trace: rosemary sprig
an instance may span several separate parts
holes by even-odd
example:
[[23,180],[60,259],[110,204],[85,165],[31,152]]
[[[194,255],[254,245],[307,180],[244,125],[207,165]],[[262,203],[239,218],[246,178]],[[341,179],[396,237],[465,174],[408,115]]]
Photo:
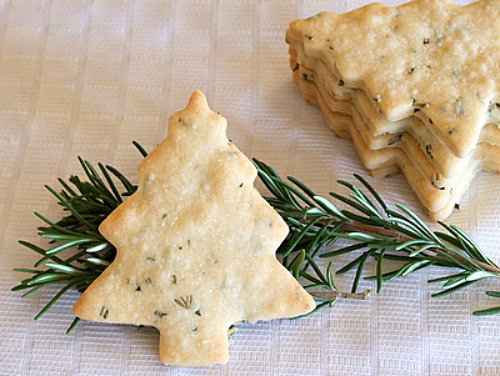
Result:
[[[58,178],[62,188],[59,192],[46,185],[47,190],[55,196],[66,214],[62,219],[54,223],[39,213],[35,212],[36,216],[45,222],[46,226],[38,227],[38,235],[49,240],[49,246],[46,250],[26,241],[19,241],[20,244],[43,256],[35,264],[33,269],[18,268],[13,270],[30,274],[29,278],[22,280],[18,286],[12,287],[12,291],[27,290],[21,297],[28,296],[41,288],[55,284],[63,284],[62,288],[41,310],[35,317],[37,321],[66,291],[72,288],[82,292],[91,284],[114,259],[116,252],[115,248],[104,239],[98,231],[99,224],[123,201],[123,197],[131,195],[137,188],[122,174],[112,167],[98,163],[99,173],[91,163],[79,157],[79,161],[87,179],[83,181],[77,176],[71,176],[68,182]],[[115,177],[123,185],[121,194],[111,176]],[[67,334],[75,327],[80,319],[76,318],[67,330]],[[44,270],[35,269],[44,265],[48,268]]]
[[[427,267],[434,266],[448,269],[452,268],[459,269],[460,273],[453,272],[445,277],[429,280],[428,283],[442,283],[442,290],[431,296],[435,297],[447,295],[486,278],[500,278],[500,268],[482,252],[480,248],[466,233],[456,226],[438,222],[445,231],[433,231],[414,213],[402,204],[396,204],[397,211],[390,209],[381,197],[367,181],[357,174],[353,175],[368,193],[348,182],[337,181],[351,191],[347,197],[331,192],[331,196],[346,205],[346,209],[339,209],[331,200],[316,194],[301,182],[293,177],[288,177],[288,181],[283,180],[273,168],[254,158],[261,179],[272,195],[265,198],[279,213],[290,227],[290,234],[280,247],[280,251],[284,254],[284,260],[305,251],[307,257],[302,260],[309,260],[317,253],[319,248],[333,244],[339,238],[348,240],[351,244],[319,255],[320,258],[333,258],[340,255],[365,250],[362,254],[336,272],[342,274],[356,268],[356,272],[351,291],[356,293],[359,282],[364,273],[367,259],[374,258],[377,262],[375,275],[364,278],[368,280],[376,280],[378,293],[384,283],[405,276]],[[386,273],[382,273],[384,260],[394,260],[402,262],[399,268]],[[500,306],[488,309],[474,312],[475,316],[500,313]],[[308,264],[304,261],[301,266],[295,264],[295,269],[300,271],[294,276],[307,278],[302,272]],[[487,295],[500,297],[500,292],[487,291]]]
[[[441,223],[446,232],[433,231],[411,211],[402,205],[397,205],[399,211],[391,210],[372,187],[360,175],[354,175],[369,193],[370,197],[351,183],[338,181],[353,192],[347,196],[331,193],[333,197],[347,205],[349,209],[339,209],[331,200],[316,194],[300,181],[290,176],[285,182],[273,168],[258,160],[254,160],[260,178],[271,193],[266,199],[280,214],[290,227],[290,234],[278,250],[283,264],[311,293],[317,301],[316,310],[332,305],[339,299],[365,299],[371,291],[356,292],[368,258],[375,258],[377,262],[377,271],[375,276],[364,278],[377,280],[377,292],[381,289],[383,283],[409,274],[429,266],[448,268],[458,268],[462,272],[428,281],[432,283],[443,283],[443,290],[432,296],[439,296],[451,293],[483,279],[500,277],[500,268],[484,255],[478,246],[458,227]],[[117,250],[98,233],[99,224],[123,201],[123,197],[130,196],[137,188],[116,168],[98,163],[98,170],[89,162],[79,157],[79,161],[86,176],[85,181],[74,175],[67,181],[58,178],[62,188],[59,192],[46,185],[47,190],[56,197],[66,214],[55,223],[38,213],[34,214],[47,224],[38,228],[38,235],[49,240],[49,247],[45,249],[24,240],[18,243],[43,256],[35,263],[34,269],[17,268],[13,270],[31,275],[11,290],[28,290],[22,296],[27,296],[44,287],[56,284],[63,285],[61,289],[42,309],[34,319],[39,319],[68,289],[75,289],[82,293],[114,259]],[[317,258],[333,258],[339,255],[357,251],[362,249],[366,250],[361,255],[337,271],[338,275],[357,267],[356,276],[350,293],[337,291],[333,279],[333,259],[329,263],[324,273],[316,262]],[[347,239],[354,244],[318,255],[321,250],[331,246],[339,238]],[[395,260],[403,262],[399,269],[382,274],[383,260]],[[500,313],[500,306],[473,313],[479,315]],[[133,142],[144,158],[148,154],[139,143]],[[67,330],[67,334],[79,323],[76,317]],[[500,297],[500,293],[488,290],[487,295]],[[120,191],[115,181],[121,183]],[[44,265],[46,270],[36,269]]]

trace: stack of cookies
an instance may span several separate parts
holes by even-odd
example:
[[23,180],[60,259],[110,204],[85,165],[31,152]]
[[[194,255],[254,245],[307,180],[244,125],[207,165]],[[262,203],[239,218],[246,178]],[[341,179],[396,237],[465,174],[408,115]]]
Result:
[[382,177],[402,171],[432,220],[442,220],[450,214],[473,179],[480,170],[500,172],[500,0],[485,0],[463,7],[446,0],[417,0],[395,8],[375,3],[342,15],[323,12],[313,17],[292,22],[286,34],[286,40],[290,47],[290,62],[294,77],[307,101],[320,107],[329,125],[339,137],[352,139],[362,162],[372,175]]

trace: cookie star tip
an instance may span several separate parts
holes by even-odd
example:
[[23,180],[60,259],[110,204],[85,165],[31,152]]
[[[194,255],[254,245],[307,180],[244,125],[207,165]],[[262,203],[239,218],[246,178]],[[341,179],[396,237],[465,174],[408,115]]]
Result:
[[195,90],[192,94],[190,98],[186,109],[191,109],[206,110],[210,111],[206,97],[203,92],[199,90]]

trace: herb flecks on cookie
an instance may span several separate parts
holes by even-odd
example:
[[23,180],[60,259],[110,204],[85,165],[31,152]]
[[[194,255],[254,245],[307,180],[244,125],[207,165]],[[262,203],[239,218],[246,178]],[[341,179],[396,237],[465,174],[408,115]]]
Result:
[[482,0],[464,7],[447,0],[415,0],[396,7],[389,7],[380,3],[374,3],[345,14],[320,13],[313,17],[292,22],[286,33],[286,40],[290,47],[290,67],[306,101],[321,108],[327,122],[337,135],[344,138],[351,138],[363,164],[373,176],[383,177],[402,171],[432,220],[441,220],[449,216],[476,175],[482,170],[500,172],[500,117],[496,109],[496,98],[500,93],[500,2],[496,0]]
[[107,217],[99,228],[104,237],[117,248],[116,259],[92,284],[75,304],[74,313],[85,320],[155,326],[160,332],[160,358],[165,364],[182,365],[205,365],[228,362],[228,329],[233,323],[302,315],[316,308],[314,301],[277,259],[274,253],[288,233],[287,225],[252,185],[257,173],[255,166],[226,137],[226,119],[210,110],[203,94],[198,91],[192,95],[187,108],[170,117],[168,137],[143,160],[138,169],[138,190]]
[[[488,107],[500,92],[500,9],[498,0],[481,0],[467,6],[458,5],[449,0],[417,0],[395,7],[389,7],[380,3],[373,3],[345,14],[322,12],[313,17],[292,22],[285,36],[296,53],[299,43],[306,56],[317,59],[335,76],[334,82],[344,82],[342,90],[334,88],[338,96],[349,99],[351,89],[360,89],[370,97],[390,122],[398,121],[414,114],[415,108],[419,110],[417,114],[423,121],[427,121],[435,133],[453,153],[462,158],[467,156],[479,141],[481,129],[487,122]],[[302,60],[293,62],[297,69],[308,62]],[[428,103],[425,107],[418,106],[418,102]],[[449,130],[455,128],[455,134],[448,135]],[[335,46],[333,51],[328,47]]]

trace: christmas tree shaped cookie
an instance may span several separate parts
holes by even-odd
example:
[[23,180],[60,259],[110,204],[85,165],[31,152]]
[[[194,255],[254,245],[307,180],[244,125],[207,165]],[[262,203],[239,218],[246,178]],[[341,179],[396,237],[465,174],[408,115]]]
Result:
[[263,199],[253,185],[256,174],[255,166],[226,138],[226,119],[210,110],[203,94],[197,90],[192,96],[187,107],[170,118],[168,136],[138,167],[138,190],[105,219],[98,230],[118,249],[115,260],[82,295],[75,305],[74,312],[80,318],[95,321],[155,326],[160,332],[160,358],[164,364],[193,366],[228,362],[228,328],[235,323],[301,315],[311,311],[315,306],[314,300],[276,259],[275,251],[288,233],[288,228],[279,215]]
[[500,0],[482,0],[464,7],[447,0],[416,0],[394,8],[378,3],[371,4],[346,14],[320,13],[313,17],[292,22],[286,34],[286,39],[290,46],[290,62],[294,76],[307,100],[321,107],[329,124],[339,136],[352,138],[363,163],[374,175],[386,175],[402,170],[432,219],[443,219],[449,215],[479,170],[500,171],[500,64]]

